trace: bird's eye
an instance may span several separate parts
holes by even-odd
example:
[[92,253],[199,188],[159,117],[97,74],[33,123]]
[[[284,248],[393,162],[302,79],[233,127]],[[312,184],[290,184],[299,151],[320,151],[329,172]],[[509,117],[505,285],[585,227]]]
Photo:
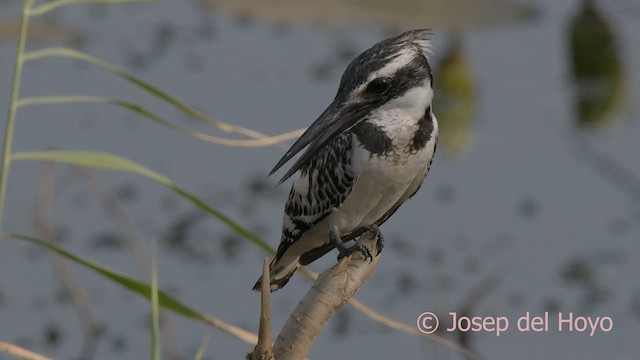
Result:
[[376,78],[370,82],[366,89],[366,92],[372,94],[382,94],[386,92],[389,88],[390,87],[390,83],[389,79],[385,78]]

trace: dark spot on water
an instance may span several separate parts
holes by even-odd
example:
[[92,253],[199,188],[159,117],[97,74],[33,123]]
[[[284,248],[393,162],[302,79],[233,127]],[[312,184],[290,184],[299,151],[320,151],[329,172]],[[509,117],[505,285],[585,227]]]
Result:
[[336,337],[342,338],[346,335],[348,335],[351,324],[351,317],[348,310],[343,308],[336,313],[331,320],[334,324],[333,331]]
[[319,81],[323,81],[332,78],[335,71],[336,65],[329,60],[325,60],[320,62],[317,62],[310,67],[309,71],[311,75],[313,80]]
[[441,204],[452,204],[455,199],[455,190],[453,186],[448,184],[444,184],[437,187],[436,191],[436,195],[435,197],[437,202]]
[[135,185],[131,184],[123,184],[116,187],[115,193],[119,200],[126,202],[131,202],[137,200],[139,197],[139,192]]
[[147,61],[143,54],[137,53],[132,53],[134,54],[129,54],[126,61],[128,68],[139,71],[144,70],[147,66]]
[[582,305],[589,310],[595,306],[600,305],[606,302],[610,297],[610,292],[606,289],[600,286],[595,284],[590,284],[592,285],[587,286],[585,291]]
[[255,25],[256,21],[249,13],[243,12],[237,12],[235,18],[234,17],[235,23],[235,25],[240,28],[248,28],[254,25]]
[[120,234],[113,232],[109,231],[106,231],[95,234],[90,240],[90,245],[92,249],[99,250],[121,250],[125,248],[124,240]]
[[89,334],[92,338],[97,339],[102,338],[107,332],[107,327],[103,324],[94,324],[90,326],[90,334]]
[[337,60],[344,63],[348,63],[358,55],[356,48],[353,44],[345,40],[341,40],[336,47],[334,52]]
[[445,264],[446,258],[445,250],[438,246],[434,245],[427,250],[426,260],[428,264],[434,267],[440,267]]
[[607,285],[598,281],[597,274],[598,270],[603,270],[599,266],[609,266],[618,263],[615,260],[609,264],[608,259],[603,263],[597,260],[599,256],[597,252],[596,255],[588,257],[579,257],[568,261],[561,271],[561,278],[568,284],[573,286],[575,290],[579,291],[580,297],[580,306],[582,306],[584,311],[588,311],[594,307],[605,303],[613,295]]
[[410,271],[404,270],[397,276],[396,283],[396,287],[399,295],[409,295],[415,291],[416,287],[416,282],[415,278]]
[[533,219],[538,215],[539,211],[539,206],[537,201],[531,198],[524,198],[518,202],[517,209],[517,214],[521,217],[525,219]]
[[68,47],[74,48],[74,49],[82,51],[87,47],[88,41],[87,37],[82,34],[72,34],[74,35],[65,40],[65,45]]
[[156,25],[153,31],[154,36],[151,53],[158,55],[163,54],[177,37],[177,32],[175,28],[175,25],[169,22],[164,22]]
[[48,347],[57,347],[60,343],[62,336],[62,331],[57,325],[53,324],[46,324],[43,329],[43,343]]
[[168,245],[171,248],[178,248],[187,246],[186,241],[188,240],[190,231],[203,216],[201,212],[191,212],[178,218],[170,227],[165,235],[163,243]]
[[257,175],[250,178],[248,182],[247,187],[252,195],[257,195],[272,194],[274,193],[273,189],[274,189],[273,185],[267,181],[265,177],[261,175]]
[[593,282],[593,270],[591,266],[586,259],[578,258],[569,261],[564,267],[561,271],[561,278],[566,282],[570,284],[579,284],[583,285],[588,284]]
[[109,345],[112,352],[116,353],[120,353],[125,351],[126,350],[128,346],[128,342],[127,337],[120,335],[114,335],[109,341]]
[[554,297],[555,298],[548,298],[543,301],[542,306],[543,310],[548,312],[551,313],[556,313],[561,310],[560,301],[560,300]]
[[61,244],[67,242],[71,237],[71,231],[67,226],[63,225],[56,225],[54,228],[53,233],[54,231],[53,239],[55,243]]
[[231,261],[237,259],[242,250],[243,246],[246,241],[234,235],[225,235],[222,239],[220,245],[221,250],[225,260]]
[[53,296],[57,305],[65,305],[70,303],[71,302],[71,298],[69,292],[64,288],[61,287],[54,290],[54,294]]
[[385,238],[390,240],[384,244],[387,245],[395,252],[396,252],[404,257],[413,257],[415,254],[415,249],[412,243],[403,238],[396,237],[389,239],[389,236],[385,236]]

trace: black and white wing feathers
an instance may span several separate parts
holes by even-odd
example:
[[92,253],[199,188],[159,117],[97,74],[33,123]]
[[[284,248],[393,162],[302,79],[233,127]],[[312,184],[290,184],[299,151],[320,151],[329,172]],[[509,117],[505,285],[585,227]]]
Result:
[[286,203],[283,220],[282,240],[278,249],[276,260],[283,254],[290,245],[297,240],[310,228],[322,220],[342,204],[351,191],[357,179],[351,165],[352,143],[352,136],[347,133],[338,136],[330,145],[325,147],[312,158],[310,162],[301,168],[299,177],[295,180]]
[[[357,180],[357,176],[352,167],[352,134],[344,133],[337,136],[331,143],[324,147],[299,169],[299,174],[292,186],[285,207],[282,226],[282,237],[276,255],[270,265],[271,281],[271,292],[284,286],[289,280],[297,268],[300,254],[292,254],[288,252],[293,244],[297,241],[310,229],[329,215],[342,204],[353,188]],[[254,291],[260,289],[262,278],[260,278],[253,287]],[[313,252],[320,248],[307,250],[303,256],[307,253]]]

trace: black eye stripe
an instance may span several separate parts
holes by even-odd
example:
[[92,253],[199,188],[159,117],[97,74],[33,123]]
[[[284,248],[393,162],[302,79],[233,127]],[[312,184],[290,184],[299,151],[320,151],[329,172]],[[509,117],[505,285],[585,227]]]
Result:
[[426,64],[424,64],[431,72],[426,56],[427,49],[429,48],[429,38],[430,32],[425,30],[419,30],[402,33],[398,36],[381,41],[365,51],[352,60],[342,75],[337,93],[335,98],[348,97],[350,93],[366,83],[372,74],[380,70],[390,63],[397,60],[400,56],[410,55],[422,58]]
[[[381,100],[387,101],[402,95],[412,88],[423,82],[426,78],[430,78],[431,73],[426,58],[417,58],[400,68],[394,73],[387,77],[380,77],[373,80],[365,87],[364,92],[365,96],[372,96]],[[384,81],[386,87],[381,86],[381,81]]]
[[382,94],[386,92],[390,87],[392,83],[391,79],[385,78],[376,78],[369,83],[365,90],[367,93],[376,94]]

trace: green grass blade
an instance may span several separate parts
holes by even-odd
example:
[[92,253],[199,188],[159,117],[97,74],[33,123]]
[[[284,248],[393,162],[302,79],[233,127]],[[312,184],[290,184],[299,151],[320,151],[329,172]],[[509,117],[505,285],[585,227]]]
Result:
[[136,173],[150,178],[165,185],[173,183],[168,178],[130,160],[108,153],[85,151],[75,151],[57,150],[55,151],[31,152],[18,152],[11,155],[11,160],[33,160],[52,161],[65,163],[82,166],[99,168],[113,170],[117,170]]
[[118,99],[95,96],[72,95],[68,96],[57,96],[35,97],[22,98],[18,102],[19,107],[35,105],[50,105],[61,104],[84,103],[93,103],[115,105],[140,115],[152,121],[171,129],[186,133],[200,139],[207,140],[208,135],[197,131],[188,129],[163,118],[141,106],[134,103]]
[[[74,95],[69,95],[65,96],[26,97],[18,100],[18,107],[37,105],[48,105],[82,103],[93,103],[114,105],[125,109],[163,126],[168,128],[191,136],[199,140],[215,144],[231,146],[242,146],[239,144],[247,144],[244,146],[251,146],[255,145],[256,141],[246,140],[237,140],[214,136],[201,132],[183,127],[160,116],[137,104],[127,101],[111,98],[96,96]],[[275,143],[275,141],[269,141],[267,145]],[[281,135],[271,138],[285,137]]]
[[[140,281],[136,280],[121,273],[99,264],[71,253],[52,243],[30,236],[19,234],[9,234],[9,236],[18,239],[28,241],[48,249],[64,257],[88,268],[96,272],[126,288],[150,300],[152,290],[150,286]],[[158,304],[164,308],[186,317],[201,320],[205,319],[206,316],[189,307],[163,291],[157,290]]]
[[245,239],[250,241],[263,249],[271,255],[275,254],[274,250],[258,236],[237,223],[222,213],[216,210],[194,195],[183,189],[178,186],[167,177],[132,161],[109,153],[86,151],[61,151],[25,152],[14,153],[10,156],[12,160],[31,160],[52,161],[96,168],[124,171],[140,174],[156,181],[162,184],[207,213],[218,219]]
[[160,336],[159,303],[157,273],[157,264],[156,247],[154,241],[152,249],[152,258],[151,281],[151,291],[150,295],[151,299],[152,315],[151,347],[151,360],[160,360],[159,342]]
[[208,344],[209,339],[208,338],[204,338],[195,356],[194,360],[202,360],[204,356],[204,353]]
[[18,100],[20,93],[20,89],[24,59],[25,49],[30,19],[28,13],[35,0],[27,0],[23,2],[23,7],[19,37],[15,60],[12,82],[5,126],[5,130],[2,154],[2,158],[0,166],[0,230],[2,227],[2,223],[4,216],[4,208],[10,168],[10,155],[12,151],[12,146],[15,123],[18,106]]
[[108,4],[123,3],[146,2],[150,2],[155,0],[55,0],[57,1],[52,1],[33,8],[31,10],[29,13],[30,16],[37,16],[45,14],[57,8],[68,5],[75,4],[80,4],[84,3],[89,4],[96,4],[101,3]]
[[140,88],[172,105],[192,117],[198,120],[220,128],[225,128],[232,127],[232,125],[218,122],[208,117],[202,113],[190,107],[181,101],[147,82],[104,61],[82,52],[68,48],[47,48],[28,52],[24,54],[24,62],[49,57],[59,57],[79,60],[88,62],[130,82]]
[[[190,107],[173,96],[143,80],[104,61],[82,52],[73,49],[57,47],[41,49],[25,53],[24,58],[24,62],[49,57],[56,57],[79,60],[87,62],[97,66],[115,75],[124,79],[175,107],[184,113],[201,122],[211,125],[224,132],[234,132],[250,138],[260,140],[269,139],[270,137],[257,131],[227,123],[214,120],[202,113]],[[274,142],[272,138],[265,145],[271,145],[276,144],[289,138],[289,136]]]
[[223,222],[241,236],[257,245],[271,255],[275,255],[275,250],[272,248],[259,237],[257,235],[241,226],[230,218],[216,210],[210,207],[200,199],[188,192],[172,184],[173,185],[166,185],[178,194],[191,202],[208,213],[214,216]]

